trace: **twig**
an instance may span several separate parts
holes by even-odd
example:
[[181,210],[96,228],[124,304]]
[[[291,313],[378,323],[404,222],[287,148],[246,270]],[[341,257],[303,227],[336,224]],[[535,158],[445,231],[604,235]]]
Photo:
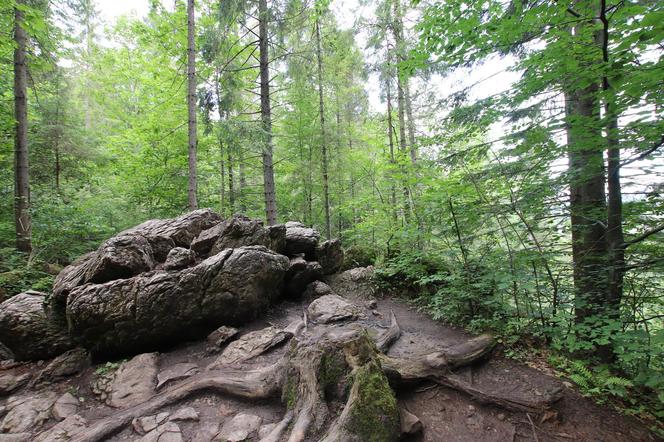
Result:
[[533,435],[535,442],[539,442],[539,441],[534,423],[531,418],[528,412],[526,415],[530,423],[533,433]]

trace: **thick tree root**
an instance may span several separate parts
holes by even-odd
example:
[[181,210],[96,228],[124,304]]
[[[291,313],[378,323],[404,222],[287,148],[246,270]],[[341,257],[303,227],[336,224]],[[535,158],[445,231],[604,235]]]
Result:
[[330,327],[299,328],[289,348],[277,364],[259,370],[214,370],[199,374],[179,385],[166,390],[144,403],[116,413],[95,423],[71,440],[78,442],[90,442],[102,440],[120,431],[129,425],[134,418],[154,414],[164,407],[183,400],[196,393],[207,391],[249,399],[281,398],[287,409],[284,417],[262,442],[301,442],[312,438],[325,442],[387,442],[399,440],[400,432],[400,416],[395,393],[391,387],[428,380],[465,392],[480,402],[495,404],[512,410],[541,411],[557,399],[555,393],[530,399],[516,398],[484,391],[450,371],[486,358],[495,346],[495,341],[491,336],[483,335],[461,344],[414,359],[391,357],[384,354],[402,333],[392,312],[390,327],[373,342],[366,331],[348,328]]
[[148,401],[133,407],[118,412],[102,420],[97,421],[90,427],[72,438],[72,442],[94,442],[102,440],[116,433],[130,424],[134,418],[154,414],[162,408],[185,399],[196,393],[210,391],[248,399],[257,399],[273,397],[277,397],[280,391],[281,380],[278,378],[284,369],[278,364],[269,368],[257,370],[219,370],[198,375],[178,386],[157,395]]

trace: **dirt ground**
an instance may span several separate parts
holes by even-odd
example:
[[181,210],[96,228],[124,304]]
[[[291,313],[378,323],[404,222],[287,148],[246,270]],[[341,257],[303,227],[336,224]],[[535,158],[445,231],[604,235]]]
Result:
[[[554,407],[552,411],[540,416],[507,411],[496,406],[480,404],[468,396],[450,388],[425,383],[396,393],[400,404],[421,419],[424,429],[423,434],[407,440],[433,442],[454,441],[658,441],[639,421],[621,415],[610,409],[596,405],[570,388],[565,387],[563,397]],[[402,329],[402,335],[389,351],[390,355],[404,357],[425,354],[439,348],[463,342],[470,337],[466,333],[433,320],[402,301],[390,299],[377,300],[377,307],[373,310],[365,308],[366,319],[357,321],[363,326],[376,331],[388,326],[391,311],[393,311]],[[198,422],[182,422],[180,426],[184,439],[194,442],[211,440],[225,420],[241,411],[262,417],[264,423],[278,422],[286,410],[278,400],[253,402],[238,400],[214,394],[200,394],[160,411],[173,411],[183,406],[191,406],[201,415]],[[561,385],[561,381],[515,361],[496,356],[484,363],[462,369],[455,374],[484,389],[511,395],[538,394]],[[54,385],[52,389],[58,393],[71,392],[83,400],[79,413],[90,422],[113,413],[113,409],[99,401],[90,389],[90,382],[95,378],[97,367],[93,366],[77,376]],[[182,362],[195,362],[202,370],[217,357],[207,354],[204,340],[182,344],[161,353],[159,363],[161,368]],[[301,316],[308,302],[284,302],[271,310],[264,318],[241,329],[243,333],[270,325],[284,327]],[[289,346],[282,345],[246,363],[246,368],[262,367],[276,362]],[[139,439],[130,427],[108,439],[114,441],[131,441]],[[22,370],[31,369],[31,364],[15,368]],[[355,303],[364,307],[365,301],[356,300]],[[44,429],[56,422],[49,421]]]

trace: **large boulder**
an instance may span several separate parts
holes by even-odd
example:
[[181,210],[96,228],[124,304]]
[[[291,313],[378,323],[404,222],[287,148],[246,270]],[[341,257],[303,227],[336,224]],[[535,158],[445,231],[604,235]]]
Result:
[[58,355],[74,347],[74,345],[64,329],[48,317],[43,306],[45,294],[34,291],[29,291],[16,295],[0,304],[0,341],[11,350],[16,360],[34,360],[47,359]]
[[289,265],[289,259],[262,246],[249,246],[235,249],[226,249],[194,266],[180,271],[158,271],[145,273],[134,277],[100,284],[89,284],[74,288],[69,295],[66,307],[66,314],[71,334],[94,353],[113,354],[126,354],[167,345],[175,341],[198,336],[216,326],[241,324],[254,318],[274,302],[282,290],[284,277]]
[[329,285],[333,292],[345,298],[352,299],[359,299],[364,300],[373,298],[378,294],[379,288],[375,276],[375,271],[373,266],[355,268],[325,277],[325,282]]
[[322,268],[323,273],[327,275],[338,272],[342,266],[344,261],[344,253],[339,239],[334,239],[332,240],[328,240],[320,244],[316,249],[316,257]]
[[262,221],[248,218],[242,215],[234,215],[233,217],[214,226],[200,233],[192,243],[190,248],[202,256],[214,255],[227,248],[236,248],[244,246],[261,245],[280,253],[284,247],[285,241],[286,229],[284,225],[264,227]]
[[96,251],[85,255],[63,270],[57,277],[53,286],[53,300],[56,305],[64,306],[69,294],[74,288],[90,283],[98,284],[119,279],[129,278],[153,269],[157,262],[163,262],[172,248],[177,246],[188,248],[193,240],[203,231],[221,222],[221,216],[208,209],[200,209],[173,219],[151,220],[123,232],[103,243]]
[[302,223],[290,221],[285,224],[286,229],[285,240],[285,249],[284,251],[287,256],[292,257],[302,253],[307,260],[315,260],[316,256],[316,249],[320,236],[319,232],[312,228],[307,227]]
[[315,261],[307,261],[301,256],[297,256],[290,259],[289,266],[285,279],[285,288],[284,292],[286,296],[293,298],[301,296],[309,284],[321,278],[322,276],[322,269],[319,263]]

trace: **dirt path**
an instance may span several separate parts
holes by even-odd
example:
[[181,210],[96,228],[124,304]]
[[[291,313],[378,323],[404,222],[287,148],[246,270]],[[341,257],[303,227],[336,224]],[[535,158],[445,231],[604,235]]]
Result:
[[[624,417],[609,409],[600,407],[568,388],[553,410],[542,417],[481,404],[464,394],[452,389],[426,383],[397,393],[400,404],[420,419],[424,427],[423,434],[409,440],[418,441],[657,441],[637,420]],[[363,308],[366,315],[358,324],[370,330],[380,330],[389,324],[390,312],[394,312],[403,333],[387,354],[397,357],[414,357],[468,340],[469,334],[436,321],[399,300],[378,300],[375,309],[366,308],[366,300],[352,301]],[[285,407],[277,401],[250,401],[233,399],[215,394],[202,393],[161,410],[172,413],[184,406],[194,407],[199,416],[199,420],[178,422],[183,440],[208,442],[217,434],[222,424],[240,412],[259,416],[264,424],[277,423],[285,412]],[[525,365],[497,356],[481,365],[462,369],[455,373],[471,384],[498,394],[513,395],[537,395],[560,386],[560,381]],[[78,375],[47,388],[58,393],[73,392],[81,401],[79,412],[89,423],[114,414],[115,410],[99,401],[90,389],[90,383],[97,375],[98,367],[92,367]],[[203,371],[217,356],[206,353],[206,343],[199,341],[179,345],[159,354],[159,368],[163,369],[182,362],[196,363]],[[282,328],[302,317],[302,312],[309,302],[285,302],[275,307],[264,318],[241,329],[240,334],[272,325]],[[242,368],[247,370],[274,364],[288,349],[289,345],[282,345],[243,364]],[[133,441],[141,439],[130,426],[108,439],[114,441]],[[37,370],[36,364],[17,368],[23,371],[30,368]],[[56,423],[52,419],[44,424],[44,429]],[[6,404],[6,399],[1,399],[0,407]]]

